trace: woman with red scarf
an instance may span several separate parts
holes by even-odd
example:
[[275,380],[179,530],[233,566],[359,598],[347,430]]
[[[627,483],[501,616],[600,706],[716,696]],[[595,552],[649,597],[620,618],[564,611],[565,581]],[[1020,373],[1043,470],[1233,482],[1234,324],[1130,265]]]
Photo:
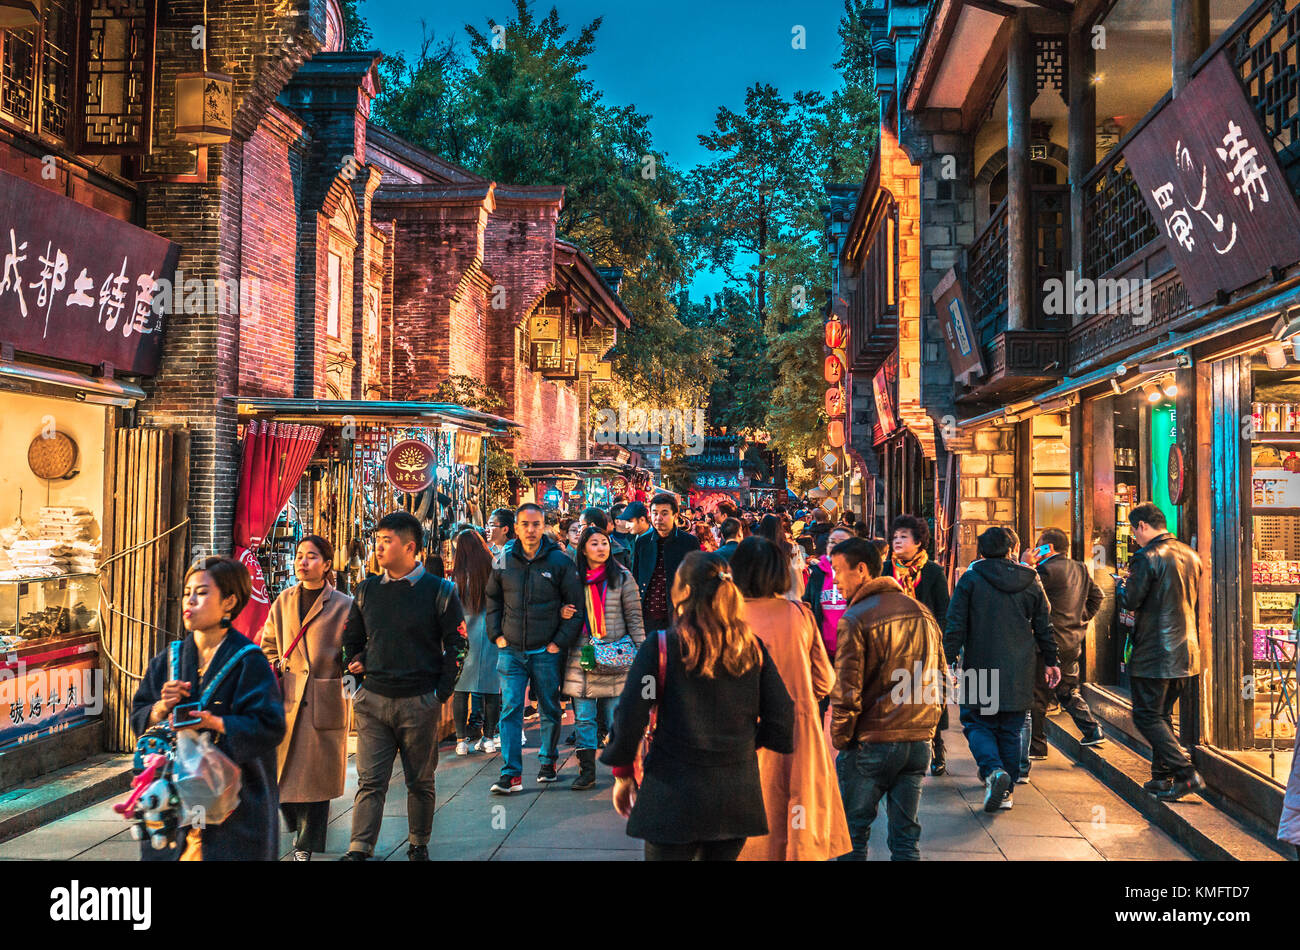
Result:
[[[929,609],[942,629],[945,625],[950,594],[945,573],[939,565],[929,560],[926,549],[930,541],[930,531],[925,521],[912,515],[899,515],[891,526],[892,556],[886,559],[882,574],[895,577],[905,593]],[[932,741],[931,775],[940,775],[946,773],[946,752],[942,734],[948,725],[948,708],[945,704]]]
[[[573,699],[576,724],[576,753],[581,767],[571,789],[585,790],[596,786],[595,765],[598,717],[606,734],[612,725],[614,706],[624,687],[628,666],[645,638],[639,589],[630,572],[610,556],[611,547],[608,532],[594,525],[587,525],[576,546],[576,561],[580,576],[584,581],[583,630],[569,651],[562,692]],[[627,663],[622,669],[614,670],[620,663],[605,657],[603,663],[597,664],[596,644],[602,645],[602,652],[621,643]]]

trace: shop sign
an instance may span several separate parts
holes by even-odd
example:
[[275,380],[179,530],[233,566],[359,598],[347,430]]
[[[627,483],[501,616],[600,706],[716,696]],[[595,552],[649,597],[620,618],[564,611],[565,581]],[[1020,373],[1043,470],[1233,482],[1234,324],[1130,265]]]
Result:
[[462,431],[455,433],[455,463],[459,465],[477,466],[480,462],[482,449],[482,435]]
[[87,700],[93,700],[99,673],[97,657],[90,657],[27,669],[23,663],[12,667],[0,666],[0,748],[35,739],[67,727],[87,715]]
[[1125,159],[1166,242],[1194,306],[1205,303],[1220,291],[1231,292],[1267,275],[1271,267],[1285,267],[1300,260],[1300,214],[1286,176],[1281,172],[1269,137],[1262,128],[1225,53],[1220,53],[1207,63],[1180,94],[1163,108],[1123,151]]
[[873,378],[873,394],[877,412],[877,416],[874,427],[874,442],[878,443],[897,429],[899,425],[895,410],[895,394],[897,390],[898,368],[898,354],[896,349],[875,374]]
[[16,350],[91,365],[109,363],[119,372],[154,376],[158,370],[164,319],[154,305],[159,280],[170,280],[180,248],[171,241],[4,172],[0,172],[0,247],[3,253],[3,270],[0,274],[0,343],[10,343]]
[[1169,449],[1168,462],[1169,496],[1172,503],[1180,506],[1185,500],[1186,486],[1186,470],[1184,454],[1178,444],[1174,443]]
[[393,446],[386,455],[385,470],[388,480],[397,490],[405,492],[415,492],[422,491],[434,482],[436,460],[434,449],[419,440],[405,440]]
[[932,296],[941,325],[955,380],[961,383],[969,383],[972,376],[984,377],[985,371],[977,337],[964,296],[962,285],[954,269],[950,268],[933,291]]
[[538,308],[530,318],[529,323],[529,337],[531,342],[552,341],[559,342],[562,338],[561,312],[560,308]]

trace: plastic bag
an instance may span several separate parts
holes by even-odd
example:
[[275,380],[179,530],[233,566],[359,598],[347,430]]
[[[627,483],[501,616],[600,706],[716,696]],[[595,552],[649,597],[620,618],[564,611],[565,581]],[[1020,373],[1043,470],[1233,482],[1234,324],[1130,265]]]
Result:
[[186,728],[178,733],[173,778],[182,806],[182,820],[193,823],[195,827],[221,824],[238,806],[242,782],[240,768],[222,752],[213,745],[210,734]]

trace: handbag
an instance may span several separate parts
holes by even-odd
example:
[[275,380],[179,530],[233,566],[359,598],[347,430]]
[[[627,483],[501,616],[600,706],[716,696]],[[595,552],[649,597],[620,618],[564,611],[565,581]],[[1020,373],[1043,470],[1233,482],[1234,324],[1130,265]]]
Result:
[[622,674],[630,670],[637,651],[637,647],[631,636],[626,635],[614,641],[592,638],[590,642],[593,671],[599,674]]
[[658,642],[658,672],[656,678],[656,689],[647,726],[640,741],[638,751],[633,763],[634,775],[638,787],[642,785],[644,778],[644,762],[650,751],[657,725],[657,717],[659,704],[666,681],[667,652],[666,643],[666,631],[662,630],[657,632]]

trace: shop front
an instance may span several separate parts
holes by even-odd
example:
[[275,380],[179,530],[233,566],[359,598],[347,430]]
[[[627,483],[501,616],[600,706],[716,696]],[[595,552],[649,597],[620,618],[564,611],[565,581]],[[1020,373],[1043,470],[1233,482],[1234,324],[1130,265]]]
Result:
[[632,464],[611,459],[539,460],[522,466],[522,471],[530,479],[532,500],[557,519],[567,517],[578,517],[585,507],[608,508],[616,502],[648,499],[652,483],[650,473]]
[[254,578],[254,598],[236,624],[255,639],[275,597],[295,581],[293,560],[298,541],[308,533],[326,538],[334,548],[334,567],[342,588],[349,591],[368,573],[379,573],[373,558],[373,529],[380,518],[393,510],[406,510],[421,520],[426,540],[419,554],[426,564],[449,570],[451,541],[459,525],[484,525],[485,439],[509,434],[518,425],[506,419],[453,404],[259,398],[241,398],[236,402],[243,438],[242,468],[234,528],[235,554],[248,566]]
[[[164,315],[153,306],[155,281],[174,268],[178,248],[167,240],[0,171],[0,211],[5,259],[0,285],[0,440],[10,448],[0,459],[0,789],[113,747],[123,721],[125,684],[111,672],[122,656],[150,650],[155,639],[147,624],[162,619],[170,579],[165,532],[183,518],[183,495],[173,512],[170,480],[157,464],[140,470],[138,446],[154,445],[156,462],[171,458],[171,434],[130,428],[129,410],[146,395],[139,382],[158,373]],[[150,565],[149,596],[131,605],[138,623],[127,621],[120,595],[140,591],[122,577],[136,542],[145,542]]]

